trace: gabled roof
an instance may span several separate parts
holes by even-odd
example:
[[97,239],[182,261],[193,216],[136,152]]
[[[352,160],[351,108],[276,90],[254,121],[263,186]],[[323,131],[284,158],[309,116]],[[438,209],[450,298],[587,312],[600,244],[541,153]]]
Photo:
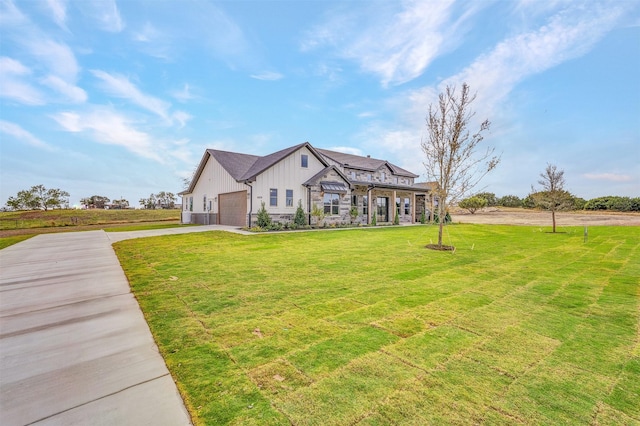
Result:
[[321,154],[345,167],[347,167],[370,171],[376,171],[382,167],[386,166],[396,175],[411,177],[418,177],[418,175],[401,168],[387,161],[373,158],[360,156],[322,149],[317,149]]
[[254,155],[210,149],[206,150],[201,161],[187,190],[183,191],[185,194],[193,191],[193,187],[199,178],[210,156],[215,158],[222,167],[238,182],[252,182],[258,175],[298,150],[305,147],[318,158],[318,159],[324,166],[328,166],[327,162],[321,154],[307,142],[302,143],[262,157]]
[[345,176],[339,168],[334,165],[329,165],[302,184],[308,186],[315,185],[320,178],[327,174],[330,170],[334,170],[345,182],[351,186],[349,179]]
[[239,180],[246,181],[253,181],[256,177],[258,175],[298,150],[305,147],[314,154],[323,165],[328,165],[325,159],[308,142],[306,142],[287,148],[263,157],[258,157],[254,163],[243,175]]
[[253,155],[208,149],[207,152],[212,155],[229,174],[236,180],[243,180],[242,178],[247,172],[261,157]]

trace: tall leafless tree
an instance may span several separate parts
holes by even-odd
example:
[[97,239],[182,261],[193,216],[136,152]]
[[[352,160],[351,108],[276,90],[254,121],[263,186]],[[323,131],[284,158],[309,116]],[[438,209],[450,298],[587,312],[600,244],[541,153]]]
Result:
[[430,105],[426,120],[427,136],[422,140],[421,145],[426,158],[424,162],[428,179],[438,183],[434,193],[438,198],[439,231],[438,236],[438,247],[443,248],[442,240],[444,221],[448,204],[457,201],[470,192],[486,174],[496,167],[500,160],[499,156],[494,155],[495,148],[489,147],[480,154],[475,153],[483,137],[483,133],[491,128],[488,119],[481,123],[476,133],[470,134],[467,128],[475,114],[470,108],[477,95],[471,95],[469,86],[464,82],[458,96],[455,87],[447,86],[444,93],[440,93],[437,105]]
[[552,217],[553,233],[556,232],[556,211],[570,210],[573,206],[573,195],[564,189],[565,182],[563,170],[559,170],[556,165],[551,164],[547,164],[545,171],[541,173],[538,182],[542,187],[542,191],[536,191],[532,186],[532,192],[531,196],[537,206],[552,212]]

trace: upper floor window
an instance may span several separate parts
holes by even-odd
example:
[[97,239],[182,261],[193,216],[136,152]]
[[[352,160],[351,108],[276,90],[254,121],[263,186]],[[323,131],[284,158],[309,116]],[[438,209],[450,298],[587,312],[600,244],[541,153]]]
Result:
[[288,207],[292,207],[293,205],[293,190],[287,189],[286,192],[286,206]]
[[356,173],[355,171],[351,171],[351,179],[354,180],[356,179]]
[[398,184],[398,177],[394,177],[394,183],[397,184]]
[[385,172],[381,172],[380,174],[381,180],[381,182],[385,182],[386,178],[386,176]]
[[301,154],[301,167],[306,168],[308,167],[308,155],[303,154],[302,156]]
[[270,191],[270,206],[277,206],[277,194],[278,190],[273,188],[271,188]]
[[372,180],[372,176],[371,173],[368,173],[367,176],[367,181],[371,181]]

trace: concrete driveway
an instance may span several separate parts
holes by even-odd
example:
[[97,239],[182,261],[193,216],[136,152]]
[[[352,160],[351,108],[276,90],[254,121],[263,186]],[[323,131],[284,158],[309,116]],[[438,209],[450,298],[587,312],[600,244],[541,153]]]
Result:
[[189,425],[190,419],[175,385],[156,346],[111,245],[116,240],[156,235],[206,231],[216,229],[232,230],[224,227],[204,226],[126,233],[107,233],[100,231],[42,234],[0,251],[0,425]]

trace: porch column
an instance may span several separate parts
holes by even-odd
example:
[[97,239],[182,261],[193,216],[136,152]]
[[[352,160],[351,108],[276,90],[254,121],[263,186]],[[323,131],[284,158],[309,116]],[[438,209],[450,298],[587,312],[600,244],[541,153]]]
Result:
[[417,222],[416,213],[416,205],[415,207],[416,201],[416,196],[415,192],[412,192],[411,205],[410,209],[411,217],[411,223],[413,223]]
[[393,214],[390,219],[392,223],[395,219],[395,216],[398,212],[398,207],[396,203],[397,197],[397,193],[395,189],[393,191]]
[[372,203],[372,197],[371,188],[368,188],[367,191],[367,224],[371,224],[372,213],[371,209]]

